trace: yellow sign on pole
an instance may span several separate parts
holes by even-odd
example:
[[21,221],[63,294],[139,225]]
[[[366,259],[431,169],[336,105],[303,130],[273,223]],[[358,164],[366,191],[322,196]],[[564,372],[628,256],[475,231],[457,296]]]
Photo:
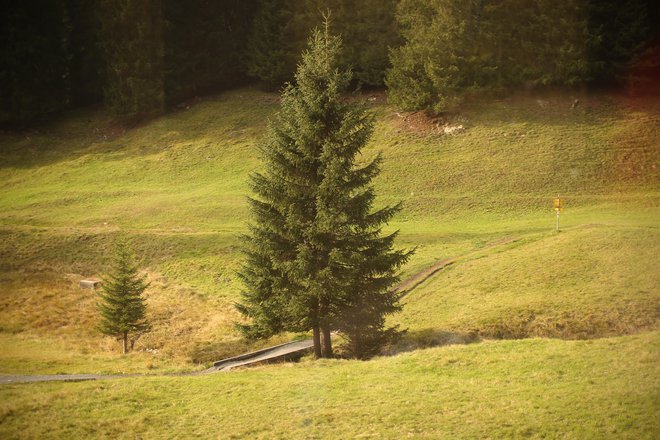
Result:
[[558,233],[559,231],[559,220],[560,212],[563,212],[564,206],[564,200],[557,194],[553,201],[553,206],[555,210],[556,214],[556,229]]

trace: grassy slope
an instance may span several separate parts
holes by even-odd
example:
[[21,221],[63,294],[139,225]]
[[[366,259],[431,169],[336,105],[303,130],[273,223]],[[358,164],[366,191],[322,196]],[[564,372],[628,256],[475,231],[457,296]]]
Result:
[[507,337],[546,336],[576,338],[623,334],[654,327],[660,316],[660,274],[657,270],[658,241],[657,232],[652,228],[618,227],[596,225],[570,229],[559,234],[549,233],[531,236],[486,254],[460,260],[421,285],[404,299],[404,312],[396,318],[412,330],[442,328],[446,330],[475,331],[488,336]]
[[[385,165],[376,185],[382,204],[404,200],[405,210],[390,227],[401,229],[401,246],[418,246],[417,254],[404,271],[410,275],[440,259],[469,253],[503,237],[522,237],[509,251],[495,247],[481,260],[462,261],[428,281],[406,299],[408,311],[394,319],[416,330],[481,331],[487,334],[511,335],[528,325],[531,313],[539,324],[558,317],[579,323],[584,316],[603,317],[605,334],[651,327],[657,318],[658,284],[651,258],[658,253],[658,102],[633,102],[610,96],[583,98],[581,106],[571,112],[569,97],[554,96],[542,108],[534,98],[509,99],[465,109],[461,122],[468,130],[453,137],[409,130],[394,109],[377,100],[372,107],[377,116],[377,127],[365,157],[384,151]],[[75,353],[35,371],[98,369],[97,363],[86,363],[90,353],[109,358],[115,344],[95,334],[94,294],[77,289],[77,279],[105,272],[112,241],[122,234],[131,236],[154,285],[148,294],[155,331],[138,342],[137,348],[158,351],[141,354],[154,369],[171,369],[171,362],[206,361],[245,349],[230,325],[237,317],[230,303],[238,298],[236,235],[245,228],[248,173],[259,166],[254,143],[263,132],[266,118],[278,107],[275,97],[246,89],[221,95],[123,134],[100,113],[80,112],[40,130],[0,137],[0,322],[5,340],[36,347],[55,344]],[[567,197],[567,209],[561,220],[567,231],[557,236],[550,234],[555,222],[550,199],[557,190]],[[6,372],[20,368],[20,355],[7,360],[0,365]],[[501,326],[513,318],[521,323],[510,330]],[[556,274],[562,274],[562,286],[555,284]],[[128,368],[118,360],[117,371]],[[616,295],[608,295],[614,282]]]
[[51,383],[0,387],[0,437],[43,438],[272,438],[439,438],[587,438],[656,439],[659,428],[657,415],[660,381],[658,333],[605,339],[572,341],[534,339],[511,341],[490,341],[464,346],[439,347],[366,362],[350,361],[305,362],[295,365],[264,367],[235,373],[193,377],[138,378],[82,383]]
[[[122,134],[101,114],[83,111],[35,132],[0,135],[0,345],[0,373],[148,372],[174,371],[247,348],[230,328],[239,287],[233,274],[238,264],[236,234],[245,228],[246,176],[259,166],[254,147],[277,103],[271,95],[243,90],[222,95]],[[454,137],[409,130],[394,109],[376,101],[377,127],[366,157],[384,151],[384,171],[375,184],[382,204],[403,200],[407,210],[390,226],[401,230],[400,244],[419,248],[404,274],[411,274],[449,256],[458,260],[428,280],[405,297],[406,308],[393,321],[410,327],[409,347],[475,340],[467,331],[506,337],[534,335],[577,337],[629,333],[656,328],[660,301],[655,263],[660,248],[658,207],[659,103],[633,103],[613,97],[583,98],[581,106],[571,112],[569,97],[553,96],[542,109],[534,98],[510,99],[464,110],[466,131]],[[9,438],[137,437],[332,438],[357,436],[452,438],[494,437],[653,438],[658,433],[658,332],[586,341],[539,340],[493,341],[429,349],[366,362],[330,361],[268,367],[229,375],[141,378],[98,383],[17,385],[0,387],[0,437]],[[138,353],[116,357],[116,344],[95,334],[94,294],[76,288],[78,279],[106,271],[112,241],[122,234],[132,237],[153,285],[147,294],[154,331],[137,342]],[[558,191],[568,198],[562,233],[554,235],[551,196]],[[506,236],[518,241],[478,251]]]

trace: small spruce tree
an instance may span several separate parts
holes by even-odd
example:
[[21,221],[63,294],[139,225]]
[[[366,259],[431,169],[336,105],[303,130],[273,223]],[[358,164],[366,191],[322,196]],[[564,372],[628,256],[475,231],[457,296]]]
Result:
[[126,243],[120,243],[117,247],[113,272],[103,280],[102,290],[98,294],[100,300],[97,306],[101,316],[101,321],[98,328],[100,332],[106,335],[116,337],[122,341],[124,355],[129,351],[128,343],[129,335],[134,339],[151,328],[146,318],[146,305],[142,294],[148,286],[144,277],[138,276],[138,269],[134,262],[134,258]]
[[373,210],[375,195],[370,181],[379,173],[380,156],[360,165],[359,160],[360,150],[367,144],[373,129],[373,120],[363,106],[343,97],[351,78],[350,72],[338,69],[340,39],[329,35],[326,22],[326,32],[315,31],[295,75],[296,85],[288,85],[283,92],[281,108],[261,148],[266,170],[252,178],[252,185],[257,197],[250,200],[253,222],[244,240],[246,259],[240,274],[246,288],[237,309],[251,321],[238,327],[249,337],[263,337],[282,331],[313,331],[315,357],[332,357],[331,331],[341,331],[347,338],[352,356],[363,357],[371,353],[394,331],[385,328],[384,317],[399,310],[398,295],[390,289],[397,280],[396,270],[408,259],[410,252],[392,249],[396,233],[383,236],[380,229],[401,207],[395,206]]

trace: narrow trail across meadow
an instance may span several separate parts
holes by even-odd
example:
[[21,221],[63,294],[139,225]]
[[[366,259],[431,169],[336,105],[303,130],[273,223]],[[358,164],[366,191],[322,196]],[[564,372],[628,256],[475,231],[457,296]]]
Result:
[[504,237],[485,246],[470,252],[462,255],[441,260],[429,267],[408,278],[399,284],[395,289],[396,292],[400,293],[400,298],[404,297],[421,284],[437,273],[439,271],[453,264],[460,259],[500,246],[512,243],[518,241],[522,237]]

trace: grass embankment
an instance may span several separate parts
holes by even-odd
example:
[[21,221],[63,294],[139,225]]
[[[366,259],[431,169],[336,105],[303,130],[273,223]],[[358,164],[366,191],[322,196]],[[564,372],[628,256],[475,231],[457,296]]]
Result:
[[382,438],[588,438],[653,439],[659,431],[657,412],[660,382],[658,333],[582,341],[535,339],[511,341],[489,341],[463,346],[440,347],[369,361],[323,361],[265,367],[229,374],[189,377],[134,378],[99,382],[23,384],[0,387],[0,437],[5,438],[243,438],[286,439],[313,438],[324,439],[373,437]]
[[[659,107],[658,101],[629,102],[615,96],[583,97],[579,108],[571,110],[569,97],[521,98],[489,102],[464,110],[460,120],[449,121],[467,128],[454,136],[442,135],[421,115],[399,115],[379,98],[371,104],[378,123],[365,157],[384,151],[384,170],[375,183],[382,204],[404,201],[405,209],[390,227],[401,230],[400,245],[419,248],[403,275],[409,276],[441,259],[469,254],[505,237],[521,238],[514,244],[491,248],[478,260],[473,253],[433,277],[406,298],[407,310],[396,320],[416,331],[473,331],[502,336],[547,335],[573,337],[632,332],[651,327],[657,318],[658,279],[651,265],[660,245],[658,207]],[[147,294],[154,331],[137,342],[136,364],[159,371],[185,366],[190,360],[207,361],[247,349],[230,324],[238,317],[232,307],[240,288],[234,273],[239,263],[237,235],[246,228],[247,175],[260,167],[255,144],[277,104],[275,96],[244,89],[214,97],[130,131],[121,131],[102,114],[82,110],[37,131],[0,135],[0,318],[3,338],[8,346],[26,346],[23,359],[16,349],[3,352],[0,370],[18,372],[26,359],[25,371],[56,372],[140,370],[121,361],[104,363],[87,361],[93,355],[110,360],[114,342],[101,339],[94,330],[96,316],[93,293],[77,289],[78,279],[104,274],[111,256],[112,242],[122,234],[131,237],[153,284]],[[568,199],[562,220],[565,231],[555,236],[551,198],[558,191]],[[40,346],[62,347],[62,357],[42,356]],[[568,322],[571,335],[559,329]],[[596,325],[596,333],[582,327]]]
[[517,338],[535,336],[571,338],[583,338],[625,334],[655,327],[660,317],[660,273],[656,270],[659,251],[657,229],[645,227],[635,228],[598,225],[588,225],[565,230],[560,233],[529,235],[484,254],[478,253],[459,259],[410,293],[404,300],[404,310],[396,319],[413,331],[437,329],[476,333],[491,337]]

